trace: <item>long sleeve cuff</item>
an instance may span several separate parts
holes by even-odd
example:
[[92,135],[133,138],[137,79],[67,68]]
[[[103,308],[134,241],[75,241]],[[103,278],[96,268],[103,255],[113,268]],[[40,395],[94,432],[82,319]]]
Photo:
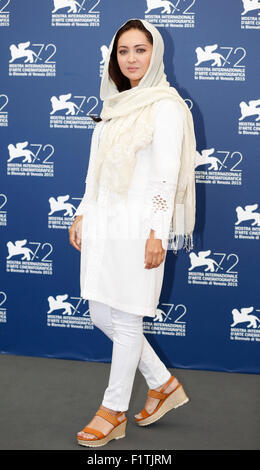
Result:
[[169,235],[173,211],[176,188],[176,183],[164,179],[159,181],[155,180],[149,180],[145,197],[145,203],[144,224],[146,236],[149,236],[150,231],[152,228],[155,232],[155,238],[162,240],[163,249],[167,249]]
[[74,215],[75,216],[82,215],[87,211],[88,205],[87,198],[87,194],[85,191],[85,193]]

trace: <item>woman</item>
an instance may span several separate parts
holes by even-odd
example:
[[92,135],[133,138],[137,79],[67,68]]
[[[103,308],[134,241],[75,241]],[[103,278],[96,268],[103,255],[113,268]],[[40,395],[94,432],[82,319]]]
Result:
[[76,218],[69,230],[71,244],[81,252],[81,296],[89,301],[90,315],[93,323],[113,341],[113,349],[109,381],[101,406],[92,420],[77,436],[79,444],[92,447],[104,445],[112,439],[124,438],[127,419],[125,415],[127,411],[137,366],[144,376],[149,388],[148,396],[143,410],[135,416],[136,422],[141,426],[153,423],[170,410],[187,402],[188,398],[179,382],[168,370],[153,350],[143,334],[143,316],[155,317],[163,280],[166,250],[168,246],[170,229],[173,235],[172,244],[176,254],[177,243],[184,237],[184,247],[189,250],[192,246],[192,236],[195,220],[195,190],[194,167],[196,146],[192,116],[186,104],[173,87],[167,82],[163,64],[164,43],[159,31],[146,20],[130,19],[118,30],[111,42],[106,59],[101,83],[100,96],[104,102],[102,111],[92,135],[90,154],[85,193],[76,213]]

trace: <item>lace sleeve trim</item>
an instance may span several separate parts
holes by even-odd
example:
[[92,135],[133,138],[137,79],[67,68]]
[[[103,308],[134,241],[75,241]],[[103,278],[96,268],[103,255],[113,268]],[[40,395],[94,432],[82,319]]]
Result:
[[145,196],[145,212],[143,221],[145,229],[145,234],[148,238],[151,229],[155,230],[155,237],[162,240],[164,249],[166,249],[170,229],[173,210],[174,200],[176,189],[176,184],[170,181],[164,180],[150,180],[148,183]]

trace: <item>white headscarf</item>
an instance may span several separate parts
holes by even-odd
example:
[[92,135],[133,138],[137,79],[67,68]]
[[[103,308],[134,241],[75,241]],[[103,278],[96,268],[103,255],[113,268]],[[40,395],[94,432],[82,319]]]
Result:
[[[193,248],[193,238],[192,233],[194,228],[196,207],[195,194],[195,161],[196,145],[192,115],[187,105],[175,88],[171,87],[164,72],[163,56],[164,52],[164,43],[162,37],[157,28],[145,20],[139,19],[152,35],[153,39],[153,48],[149,67],[137,86],[124,91],[119,92],[114,82],[109,75],[108,68],[116,34],[114,35],[109,47],[104,66],[100,90],[100,98],[104,101],[102,110],[100,115],[103,120],[111,120],[107,123],[101,138],[95,162],[94,175],[95,182],[92,197],[96,200],[98,192],[98,183],[102,173],[102,184],[106,184],[111,191],[115,192],[123,198],[127,197],[127,193],[131,182],[136,162],[136,152],[146,147],[152,142],[154,125],[154,111],[153,104],[157,101],[167,97],[182,104],[186,111],[186,115],[180,167],[173,211],[171,229],[173,248],[177,248],[174,239],[178,242],[179,236],[184,236],[184,247],[188,251]],[[179,220],[180,208],[181,206],[184,220]]]

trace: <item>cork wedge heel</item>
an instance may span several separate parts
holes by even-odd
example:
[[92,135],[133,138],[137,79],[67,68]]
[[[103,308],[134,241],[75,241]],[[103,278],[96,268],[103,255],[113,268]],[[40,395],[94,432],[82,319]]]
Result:
[[150,388],[147,395],[160,400],[160,401],[155,409],[152,413],[148,413],[144,407],[141,411],[142,418],[135,418],[136,423],[140,426],[145,426],[151,424],[159,419],[163,416],[169,411],[183,405],[189,401],[189,399],[186,394],[181,383],[178,384],[175,389],[168,393],[164,393],[164,391],[174,379],[176,377],[172,376],[171,377],[159,392]]
[[100,408],[96,413],[96,415],[100,416],[115,426],[106,436],[102,432],[87,426],[81,431],[87,433],[93,434],[97,437],[91,438],[87,438],[82,436],[78,434],[77,435],[78,444],[83,445],[81,446],[96,447],[103,446],[113,439],[119,439],[125,437],[125,433],[127,421],[127,418],[120,421],[117,418],[125,412],[120,412],[115,415],[112,414],[107,411]]

